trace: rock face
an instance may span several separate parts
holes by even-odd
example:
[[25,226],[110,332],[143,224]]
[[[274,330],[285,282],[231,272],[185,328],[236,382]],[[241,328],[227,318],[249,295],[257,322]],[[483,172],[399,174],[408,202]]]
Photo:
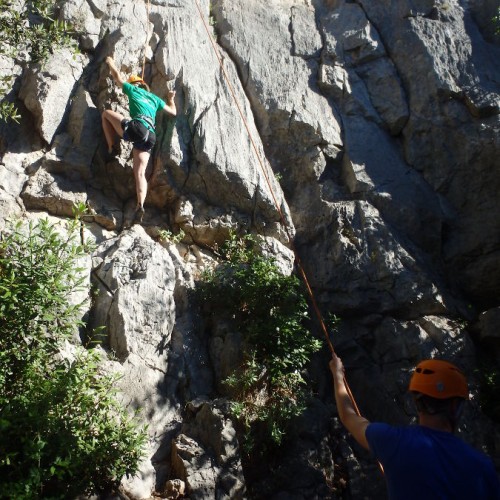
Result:
[[[204,269],[218,260],[212,249],[234,231],[259,233],[284,270],[292,269],[292,238],[324,316],[336,314],[344,319],[334,343],[345,363],[351,387],[367,418],[397,423],[409,422],[404,397],[411,367],[424,357],[443,357],[458,363],[471,377],[472,402],[460,432],[472,445],[486,449],[500,467],[499,429],[477,406],[481,388],[474,374],[483,361],[499,365],[500,251],[500,44],[490,21],[498,6],[494,1],[263,0],[163,1],[123,0],[68,0],[57,15],[77,27],[81,56],[58,48],[41,67],[1,55],[0,68],[15,76],[13,93],[22,116],[21,123],[0,124],[0,230],[8,217],[29,217],[39,212],[60,218],[72,217],[73,203],[88,205],[89,236],[97,242],[88,276],[95,291],[87,320],[92,328],[106,327],[97,337],[109,355],[108,368],[122,374],[120,389],[125,406],[140,409],[149,427],[149,452],[138,477],[123,480],[122,491],[131,498],[147,499],[155,492],[177,498],[246,498],[258,492],[265,498],[340,498],[339,486],[345,479],[352,498],[386,498],[383,483],[374,463],[354,449],[336,419],[326,349],[317,355],[307,375],[316,397],[296,424],[296,439],[285,447],[273,474],[263,468],[244,476],[238,443],[220,383],[240,360],[241,336],[215,320],[211,334],[205,331],[190,292]],[[127,224],[136,199],[130,145],[122,141],[116,158],[108,158],[99,115],[106,107],[127,114],[127,100],[112,82],[104,58],[111,54],[123,74],[140,73],[145,60],[145,76],[154,93],[165,99],[168,89],[176,90],[177,118],[157,115],[158,140],[147,168],[148,192],[143,226]],[[183,234],[180,244],[160,236]]]
[[184,480],[188,491],[192,492],[189,498],[200,498],[242,499],[246,497],[244,481],[239,455],[239,449],[235,430],[230,420],[223,416],[229,410],[219,409],[220,403],[216,402],[212,404],[194,402],[189,405],[188,412],[188,418],[179,435],[172,444],[172,466],[174,473]]

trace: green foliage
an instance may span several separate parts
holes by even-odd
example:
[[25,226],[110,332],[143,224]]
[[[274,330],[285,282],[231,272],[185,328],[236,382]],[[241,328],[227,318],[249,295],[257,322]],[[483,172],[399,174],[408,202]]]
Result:
[[14,56],[22,50],[26,50],[29,54],[32,62],[43,62],[55,47],[70,46],[74,44],[70,27],[66,23],[54,19],[54,12],[57,2],[53,0],[36,0],[21,2],[21,7],[15,2],[7,0],[0,0],[0,15],[1,27],[0,54],[4,54]]
[[[54,12],[57,1],[53,0],[38,0],[24,1],[0,0],[0,55],[15,57],[22,51],[26,51],[30,58],[30,62],[43,62],[55,48],[66,46],[75,47],[71,29],[66,23],[54,19]],[[6,121],[11,119],[17,122],[20,117],[14,104],[5,100],[7,94],[12,85],[13,79],[12,75],[1,77],[0,84],[0,120]]]
[[500,372],[497,365],[493,359],[491,359],[491,353],[483,353],[479,361],[479,369],[477,372],[478,378],[480,385],[480,402],[482,411],[494,421],[500,424],[500,402],[497,395],[500,393]]
[[13,103],[3,100],[4,97],[8,92],[9,87],[11,86],[12,78],[11,76],[2,76],[0,79],[0,121],[6,121],[9,119],[11,119],[17,123],[19,123],[20,116],[17,109]]
[[116,485],[124,474],[135,474],[142,451],[145,435],[135,429],[135,423],[119,405],[112,387],[116,379],[99,373],[97,352],[74,347],[72,356],[62,356],[60,352],[80,326],[80,306],[69,304],[69,297],[81,287],[83,277],[77,263],[84,254],[84,247],[78,243],[79,220],[69,222],[66,237],[45,219],[25,226],[19,223],[0,239],[0,499],[71,498],[81,493],[98,493]]
[[221,256],[226,260],[214,270],[206,272],[199,287],[199,292],[204,303],[208,305],[214,315],[231,318],[235,326],[240,329],[245,339],[246,349],[243,365],[225,381],[235,395],[232,412],[244,429],[248,447],[258,444],[260,450],[268,443],[281,444],[291,418],[301,413],[305,407],[304,381],[301,372],[314,352],[320,348],[321,343],[310,334],[305,326],[308,316],[304,291],[298,277],[283,275],[274,261],[260,254],[255,240],[250,236],[239,239],[233,234],[221,249]]
[[158,238],[162,241],[169,242],[175,244],[179,243],[183,240],[185,236],[185,232],[181,229],[178,234],[175,234],[168,230],[163,229],[161,230],[160,230],[158,234]]
[[86,251],[92,251],[95,247],[94,243],[89,243],[85,241],[85,226],[84,221],[88,220],[88,218],[92,219],[95,215],[95,211],[87,204],[83,202],[75,202],[73,205],[72,210],[75,221],[75,225],[79,225],[80,241]]
[[90,210],[86,203],[82,202],[75,202],[72,208],[73,216],[77,219],[81,220],[85,215],[89,214],[89,210]]
[[209,5],[209,24],[212,28],[213,32],[213,35],[216,39],[217,35],[216,30],[217,22],[214,11],[214,6],[212,2],[210,2]]

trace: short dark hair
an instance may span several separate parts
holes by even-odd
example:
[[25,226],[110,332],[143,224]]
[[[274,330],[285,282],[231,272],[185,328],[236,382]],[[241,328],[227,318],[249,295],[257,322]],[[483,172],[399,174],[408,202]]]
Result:
[[465,401],[462,397],[454,397],[442,399],[438,399],[414,391],[413,395],[416,408],[419,413],[430,415],[435,415],[446,418],[450,424],[453,432],[455,431],[463,409]]
[[455,398],[457,397],[443,399],[439,399],[435,398],[419,393],[414,393],[414,399],[417,410],[420,412],[433,415],[438,414],[447,414],[457,405],[453,403],[462,398]]

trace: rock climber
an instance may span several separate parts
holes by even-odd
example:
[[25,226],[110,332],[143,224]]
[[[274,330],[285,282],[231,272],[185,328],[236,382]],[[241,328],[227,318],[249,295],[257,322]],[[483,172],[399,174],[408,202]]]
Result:
[[418,426],[393,426],[383,423],[372,423],[357,414],[346,387],[343,363],[334,353],[329,365],[333,378],[336,402],[340,420],[360,445],[371,452],[384,468],[389,500],[500,500],[500,483],[492,462],[487,456],[473,448],[454,435],[458,420],[465,401],[469,398],[466,378],[456,366],[443,360],[426,360],[419,363],[413,373],[409,386],[418,414]]
[[132,75],[125,81],[116,66],[112,57],[107,57],[106,61],[113,79],[122,89],[129,101],[129,110],[131,119],[126,118],[118,112],[107,109],[102,113],[102,124],[108,148],[108,153],[112,153],[115,140],[117,135],[122,138],[133,143],[133,169],[136,186],[137,204],[133,222],[141,222],[144,214],[144,204],[147,192],[146,169],[149,161],[150,153],[156,142],[155,125],[155,119],[157,111],[162,109],[174,117],[177,112],[174,100],[176,91],[167,91],[167,103],[151,92],[148,86],[140,76]]

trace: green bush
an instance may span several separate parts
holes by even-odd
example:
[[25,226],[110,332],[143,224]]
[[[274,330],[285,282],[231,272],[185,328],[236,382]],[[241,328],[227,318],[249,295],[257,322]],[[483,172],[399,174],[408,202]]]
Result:
[[[57,2],[53,0],[33,0],[21,3],[10,0],[0,0],[0,55],[15,57],[23,50],[29,55],[30,62],[44,62],[56,47],[71,46],[75,48],[75,42],[72,37],[73,33],[70,27],[65,23],[53,18]],[[4,99],[12,85],[12,75],[0,77],[0,120],[6,121],[10,119],[18,122],[20,116],[14,104]]]
[[258,250],[256,242],[250,235],[240,239],[232,235],[222,249],[222,257],[226,260],[215,269],[205,273],[199,285],[200,297],[213,316],[228,318],[242,333],[245,343],[244,363],[226,381],[236,395],[232,405],[233,413],[244,430],[247,448],[252,448],[258,443],[260,450],[267,444],[281,445],[291,418],[301,413],[305,407],[304,381],[301,373],[313,353],[321,347],[321,343],[311,335],[306,326],[308,315],[304,290],[296,275],[284,276],[273,259],[263,256]]
[[100,374],[97,352],[76,347],[69,349],[74,355],[63,357],[60,353],[79,329],[81,312],[79,305],[70,305],[69,298],[82,284],[82,274],[76,263],[85,255],[85,248],[78,242],[79,220],[71,221],[65,237],[45,219],[35,224],[30,223],[27,227],[19,223],[0,238],[0,499],[70,498],[82,493],[100,493],[117,485],[124,474],[134,474],[142,454],[145,432],[135,429],[135,423],[118,404],[113,387],[115,378]]
[[475,372],[479,382],[479,401],[482,411],[496,423],[500,423],[500,402],[498,396],[500,392],[500,371],[497,364],[492,356],[492,351],[487,352],[480,350],[481,355],[478,359],[479,369]]

